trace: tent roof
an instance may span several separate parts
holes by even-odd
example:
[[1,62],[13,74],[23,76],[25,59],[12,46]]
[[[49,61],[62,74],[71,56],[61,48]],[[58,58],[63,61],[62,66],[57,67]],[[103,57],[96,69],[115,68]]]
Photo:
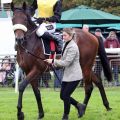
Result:
[[62,13],[61,21],[64,23],[70,23],[85,24],[98,24],[113,23],[120,22],[120,17],[115,15],[113,15],[109,13],[99,10],[94,9],[86,6],[81,5],[81,6],[76,7],[65,11],[63,12]]

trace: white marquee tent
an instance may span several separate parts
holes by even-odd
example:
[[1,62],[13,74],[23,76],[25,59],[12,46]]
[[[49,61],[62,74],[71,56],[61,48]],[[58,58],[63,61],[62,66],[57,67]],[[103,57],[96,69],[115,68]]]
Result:
[[2,4],[7,3],[11,3],[13,1],[11,0],[1,0],[1,3],[4,3]]
[[12,27],[12,22],[10,18],[1,18],[0,21],[0,55],[5,54],[16,54],[15,49],[14,51],[15,39],[14,33]]

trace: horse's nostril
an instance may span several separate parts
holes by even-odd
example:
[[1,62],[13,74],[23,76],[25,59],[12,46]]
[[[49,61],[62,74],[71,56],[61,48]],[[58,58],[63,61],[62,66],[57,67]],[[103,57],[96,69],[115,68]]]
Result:
[[14,39],[18,42],[20,42],[24,40],[23,36],[22,38],[16,38]]
[[23,37],[17,37],[14,39],[19,40],[23,40],[25,38]]

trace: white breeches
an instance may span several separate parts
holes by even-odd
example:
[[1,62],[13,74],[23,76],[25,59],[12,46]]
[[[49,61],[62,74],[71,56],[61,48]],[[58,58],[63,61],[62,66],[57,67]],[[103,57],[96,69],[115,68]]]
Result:
[[39,37],[43,35],[45,32],[54,33],[56,29],[56,23],[42,23],[38,28],[36,32],[36,33]]

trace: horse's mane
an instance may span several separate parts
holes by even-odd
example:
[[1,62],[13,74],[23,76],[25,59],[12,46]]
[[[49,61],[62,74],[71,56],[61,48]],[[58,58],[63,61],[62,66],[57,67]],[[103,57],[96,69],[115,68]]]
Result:
[[37,26],[31,19],[30,15],[27,14],[28,21],[32,29],[34,30],[38,27]]

